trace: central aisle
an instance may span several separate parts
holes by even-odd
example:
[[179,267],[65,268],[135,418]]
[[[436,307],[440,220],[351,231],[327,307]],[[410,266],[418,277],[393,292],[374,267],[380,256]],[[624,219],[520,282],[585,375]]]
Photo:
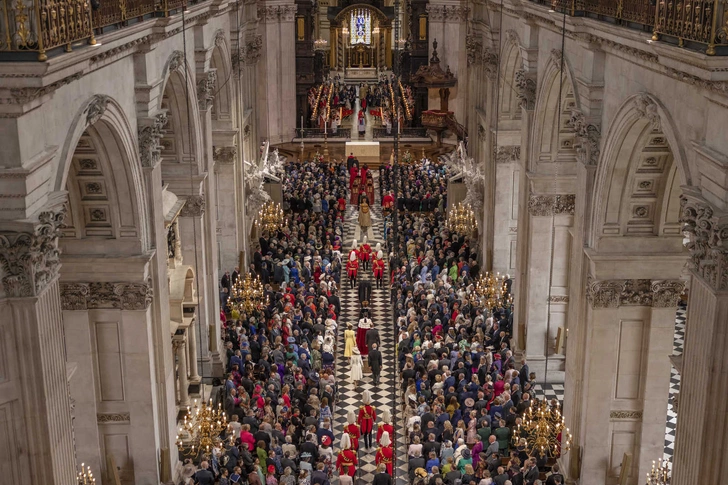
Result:
[[[367,390],[372,394],[372,405],[376,408],[377,418],[373,435],[376,440],[376,427],[381,421],[382,412],[387,407],[394,416],[395,394],[395,338],[393,331],[388,279],[389,269],[385,267],[385,288],[377,290],[370,263],[368,271],[359,271],[359,282],[363,278],[368,278],[372,283],[372,297],[370,303],[370,311],[373,327],[378,329],[380,336],[383,365],[378,386],[374,386],[371,374],[367,372],[357,388],[350,381],[350,369],[349,358],[344,357],[345,342],[344,331],[350,322],[356,330],[360,308],[358,300],[358,288],[350,289],[346,272],[342,271],[340,287],[341,313],[339,320],[336,362],[337,382],[339,387],[337,407],[334,416],[334,435],[339,439],[347,422],[347,415],[350,410],[358,416],[362,393]],[[359,485],[371,484],[376,472],[375,457],[377,448],[367,451],[363,450],[363,440],[360,439],[359,462],[355,483]],[[346,209],[344,243],[342,250],[342,260],[347,258],[355,235],[358,231],[358,212],[356,207],[348,205]],[[373,248],[380,241],[384,248],[382,207],[378,200],[372,205],[373,217],[373,233],[374,241],[369,241]],[[378,179],[375,173],[375,199],[378,193]],[[388,261],[386,250],[383,250],[385,263]],[[362,355],[362,359],[366,365],[366,357]]]

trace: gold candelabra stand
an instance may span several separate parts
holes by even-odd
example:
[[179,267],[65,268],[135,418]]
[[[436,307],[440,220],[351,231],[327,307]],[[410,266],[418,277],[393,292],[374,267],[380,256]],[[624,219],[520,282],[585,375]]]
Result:
[[647,480],[646,485],[670,485],[671,478],[669,462],[668,460],[659,459],[657,465],[653,459],[651,471],[647,473]]
[[176,445],[181,453],[187,456],[197,456],[200,452],[210,453],[215,443],[219,441],[222,433],[227,431],[228,425],[227,418],[220,404],[214,409],[211,398],[208,402],[202,401],[199,405],[196,399],[192,407],[188,406],[183,422],[179,429],[179,433],[176,437]]
[[246,273],[244,278],[239,277],[233,284],[231,297],[233,306],[241,313],[249,314],[258,309],[260,305],[264,302],[264,289],[259,277],[254,276],[250,273]]
[[479,276],[475,283],[473,291],[475,297],[479,302],[482,307],[490,308],[506,306],[512,303],[512,297],[508,294],[506,282],[510,277],[506,274],[502,276],[499,272],[494,274],[489,272],[485,272]]
[[472,233],[476,226],[476,220],[474,212],[469,205],[461,203],[457,203],[449,210],[446,222],[446,226],[449,231],[462,235]]
[[565,420],[560,411],[560,407],[557,402],[553,406],[544,400],[539,401],[533,401],[522,417],[522,422],[516,429],[513,435],[513,444],[518,444],[521,438],[525,438],[529,455],[537,453],[542,457],[547,456],[556,457],[569,451],[571,446],[572,436],[565,424]]
[[262,207],[258,213],[258,216],[254,223],[263,230],[271,234],[275,234],[284,224],[284,214],[280,204],[271,201],[267,201]]
[[83,462],[81,465],[81,470],[78,474],[77,479],[78,485],[92,485],[96,483],[96,480],[91,470],[90,466],[86,466]]

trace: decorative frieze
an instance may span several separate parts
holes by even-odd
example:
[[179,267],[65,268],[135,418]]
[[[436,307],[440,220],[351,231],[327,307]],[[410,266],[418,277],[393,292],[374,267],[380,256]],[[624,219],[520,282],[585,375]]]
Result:
[[636,420],[641,420],[643,416],[643,411],[620,410],[615,411],[610,411],[610,419],[620,419],[627,420],[625,419]]
[[146,283],[114,283],[110,282],[76,283],[60,283],[61,305],[63,310],[78,311],[97,309],[146,310],[153,300],[153,288],[150,280]]
[[634,97],[633,102],[635,110],[641,118],[648,120],[652,126],[654,130],[661,130],[661,121],[656,102],[646,93],[640,93]]
[[531,194],[528,205],[529,214],[533,216],[546,216],[566,214],[567,215],[573,215],[575,211],[575,194],[545,195],[535,195]]
[[587,292],[587,298],[593,309],[616,308],[623,306],[650,306],[660,308],[676,307],[680,296],[686,284],[681,280],[656,280],[652,281],[647,279],[620,279],[618,280],[601,280],[589,282]]
[[266,22],[285,21],[289,22],[294,20],[297,9],[297,5],[273,5],[269,6],[262,6],[257,8],[258,18]]
[[515,83],[520,107],[527,110],[532,110],[535,108],[536,92],[536,81],[524,70],[518,70],[515,74]]
[[109,102],[111,99],[109,96],[96,94],[92,99],[85,111],[88,126],[89,125],[93,125],[102,117],[106,110]]
[[496,163],[511,163],[520,161],[521,151],[521,146],[499,146],[496,151],[495,158]]
[[97,424],[128,424],[130,421],[130,413],[106,413],[102,414],[100,412],[97,416]]
[[205,209],[205,200],[203,196],[199,195],[194,195],[186,198],[186,202],[180,211],[179,215],[182,217],[200,217],[204,213]]
[[548,298],[548,302],[553,303],[561,303],[565,304],[569,302],[569,296],[561,295],[553,295]]
[[161,139],[164,134],[164,128],[168,121],[167,112],[161,112],[151,119],[140,121],[139,132],[139,142],[140,160],[143,167],[154,168],[161,160],[161,150],[162,152]]
[[200,109],[204,111],[211,107],[214,99],[217,74],[216,69],[212,69],[200,75],[197,85],[198,102]]
[[590,166],[596,166],[598,162],[600,154],[601,130],[597,124],[589,123],[581,111],[573,109],[569,124],[574,128],[576,137],[575,146],[577,153],[577,158],[582,164]]
[[213,147],[213,158],[214,162],[222,164],[231,164],[235,162],[237,151],[237,147],[233,146],[225,146],[221,147]]
[[426,9],[428,16],[430,22],[436,22],[443,21],[445,17],[445,6],[441,5],[437,5],[427,4]]
[[687,233],[689,240],[687,246],[690,252],[690,261],[691,269],[715,290],[720,291],[728,290],[728,223],[725,218],[716,213],[707,202],[686,197],[681,195],[681,214],[680,221],[683,225],[683,233]]
[[433,5],[427,5],[427,9],[429,20],[437,22],[439,21],[460,22],[466,21],[469,9],[463,6]]
[[6,297],[29,297],[38,296],[57,276],[60,265],[60,253],[57,243],[66,213],[65,206],[57,211],[48,211],[40,213],[37,224],[31,232],[7,232],[0,234],[0,264],[3,270],[2,283]]

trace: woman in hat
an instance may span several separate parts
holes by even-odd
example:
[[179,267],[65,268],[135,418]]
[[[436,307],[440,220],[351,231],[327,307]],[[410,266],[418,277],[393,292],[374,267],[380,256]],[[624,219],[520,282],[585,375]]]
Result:
[[362,398],[363,405],[360,406],[358,420],[363,438],[364,444],[364,448],[372,448],[372,433],[374,420],[376,419],[376,410],[371,404],[371,395],[369,391],[364,391]]
[[340,446],[341,450],[338,455],[336,462],[336,467],[340,475],[347,475],[353,477],[356,473],[356,467],[358,464],[357,453],[352,447],[350,438],[348,434],[344,433],[341,438]]
[[383,432],[381,439],[380,446],[377,451],[375,459],[376,464],[378,465],[383,463],[386,466],[388,475],[392,475],[393,463],[393,450],[389,432]]
[[353,329],[351,323],[347,324],[347,328],[344,333],[345,341],[344,357],[352,357],[352,351],[356,346],[356,334]]
[[363,364],[360,352],[358,348],[354,347],[352,350],[351,363],[351,367],[350,382],[356,386],[363,378],[363,372],[362,370]]
[[347,415],[347,419],[348,425],[344,428],[344,432],[349,436],[352,449],[356,451],[359,447],[360,428],[356,421],[356,416],[353,411],[350,410]]
[[390,436],[394,436],[392,421],[391,416],[389,409],[385,408],[382,414],[382,422],[378,425],[377,434],[377,443],[381,445],[382,436],[386,431]]
[[275,466],[270,464],[267,468],[266,483],[266,485],[278,485],[278,482],[275,476]]

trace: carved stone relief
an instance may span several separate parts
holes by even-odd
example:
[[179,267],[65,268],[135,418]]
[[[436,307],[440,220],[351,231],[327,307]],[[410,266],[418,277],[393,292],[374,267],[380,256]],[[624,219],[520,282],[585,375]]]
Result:
[[638,411],[621,410],[617,411],[610,411],[610,419],[632,419],[641,420],[643,416],[643,411]]
[[200,217],[204,213],[205,209],[205,200],[203,196],[197,195],[186,197],[186,202],[180,211],[179,215],[182,217]]
[[690,264],[693,271],[702,278],[716,291],[728,290],[728,222],[713,210],[707,202],[700,200],[688,199],[684,194],[681,198],[681,214],[680,221],[683,225],[683,232],[688,234],[689,241],[686,246],[690,252]]
[[109,96],[103,95],[95,95],[85,111],[87,123],[88,125],[92,125],[96,123],[104,114],[111,99]]
[[529,212],[532,216],[547,216],[563,214],[568,214],[573,215],[575,211],[575,194],[547,195],[534,195],[532,194],[529,199],[528,206]]
[[654,130],[661,130],[661,121],[657,106],[653,99],[645,93],[639,93],[634,99],[634,107],[640,117],[648,120],[651,124]]
[[140,160],[143,167],[154,168],[161,160],[161,152],[162,150],[161,139],[165,133],[163,128],[166,126],[168,120],[166,111],[158,114],[152,119],[145,122],[140,121],[139,134],[139,140]]
[[663,308],[676,307],[680,296],[686,284],[680,280],[657,280],[653,281],[646,279],[624,279],[622,280],[602,280],[589,282],[587,292],[587,298],[593,309],[616,308],[623,306],[649,306]]
[[574,128],[576,140],[575,147],[577,151],[577,157],[581,163],[592,166],[596,166],[598,162],[600,154],[601,131],[599,125],[587,122],[584,115],[585,114],[573,108],[572,113],[568,124]]
[[499,146],[495,155],[495,159],[497,163],[509,163],[516,162],[520,161],[521,151],[521,146]]
[[216,70],[213,69],[202,74],[197,84],[198,103],[200,107],[200,110],[206,110],[211,107],[214,99],[217,75]]
[[146,283],[112,283],[108,282],[100,283],[96,282],[90,283],[60,283],[61,305],[63,310],[78,311],[97,309],[142,310],[146,310],[152,302],[153,296],[153,288],[150,280]]
[[237,151],[237,147],[233,146],[224,146],[222,147],[213,147],[213,160],[217,163],[226,164],[230,164],[234,163],[236,157]]
[[515,82],[517,90],[517,96],[519,100],[519,104],[522,109],[532,110],[535,108],[536,92],[536,84],[535,80],[531,78],[525,70],[518,70],[515,75]]

